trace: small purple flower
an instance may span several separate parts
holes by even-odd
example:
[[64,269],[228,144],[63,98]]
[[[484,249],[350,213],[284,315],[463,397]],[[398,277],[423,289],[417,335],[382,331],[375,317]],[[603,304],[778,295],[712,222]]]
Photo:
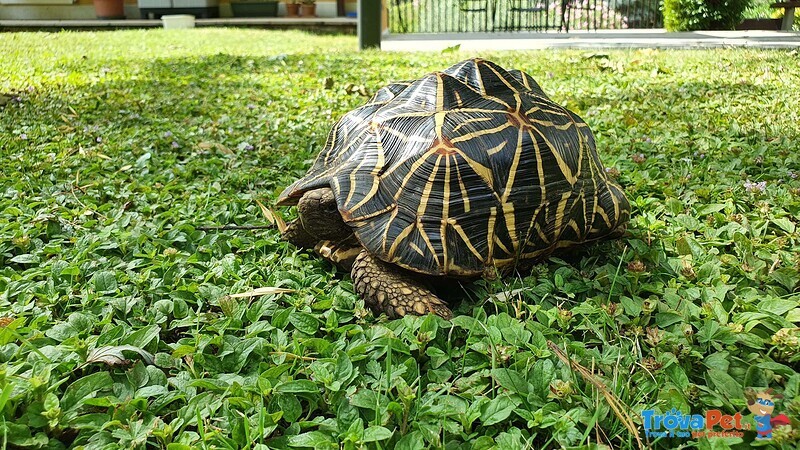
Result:
[[172,148],[179,148],[179,143],[177,141],[173,141],[171,144]]
[[27,87],[28,92],[32,92],[36,89],[32,86],[28,86],[28,89]]
[[28,139],[27,134],[23,133],[19,135],[19,138],[22,140],[26,140]]
[[652,139],[650,137],[646,136],[644,140],[645,143],[650,144],[652,143]]
[[166,131],[163,136],[166,138],[172,137],[173,135],[174,134],[170,131]]
[[793,179],[797,179],[798,177],[798,173],[791,171],[789,173],[789,177]]
[[748,180],[743,183],[744,188],[749,192],[754,193],[764,193],[766,189],[766,181],[756,182],[752,182]]
[[246,105],[248,106],[246,107],[251,110],[256,108],[256,105],[251,103],[251,104]]

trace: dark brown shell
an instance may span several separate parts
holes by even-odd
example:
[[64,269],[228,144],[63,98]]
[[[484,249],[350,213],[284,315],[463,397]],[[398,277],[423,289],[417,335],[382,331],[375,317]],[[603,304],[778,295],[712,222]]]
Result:
[[308,190],[329,186],[333,189],[341,215],[367,250],[381,259],[424,274],[477,276],[492,266],[500,267],[542,257],[554,249],[601,238],[623,231],[629,215],[629,205],[620,187],[609,181],[597,154],[592,132],[578,116],[551,101],[532,78],[521,71],[507,71],[488,61],[473,58],[412,82],[395,83],[380,89],[368,103],[345,115],[332,129],[325,146],[307,175],[287,188],[279,197],[279,204],[292,204]]

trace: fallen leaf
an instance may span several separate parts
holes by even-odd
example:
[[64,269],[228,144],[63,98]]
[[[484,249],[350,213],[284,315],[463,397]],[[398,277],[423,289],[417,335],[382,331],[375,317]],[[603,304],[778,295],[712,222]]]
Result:
[[227,295],[230,298],[241,298],[257,296],[263,295],[278,294],[289,293],[294,292],[294,289],[283,288],[273,287],[261,287],[247,292]]
[[131,345],[123,345],[119,346],[104,346],[96,348],[89,352],[86,359],[85,364],[100,362],[112,366],[123,365],[127,363],[128,359],[124,356],[123,351],[129,351],[134,352],[140,355],[143,361],[147,364],[153,364],[153,355],[147,351]]

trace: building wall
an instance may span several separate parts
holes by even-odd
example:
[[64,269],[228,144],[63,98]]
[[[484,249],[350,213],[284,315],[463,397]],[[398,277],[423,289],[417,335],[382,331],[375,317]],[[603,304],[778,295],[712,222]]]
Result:
[[[0,0],[0,20],[74,20],[81,19],[85,20],[94,19],[95,15],[92,0]],[[335,17],[337,11],[335,0],[317,0],[317,17]],[[137,0],[125,0],[127,18],[135,19],[140,17]],[[220,17],[232,17],[230,5],[230,0],[219,0]],[[355,12],[357,8],[357,0],[346,0],[346,12]],[[279,3],[279,16],[285,15],[285,3]]]

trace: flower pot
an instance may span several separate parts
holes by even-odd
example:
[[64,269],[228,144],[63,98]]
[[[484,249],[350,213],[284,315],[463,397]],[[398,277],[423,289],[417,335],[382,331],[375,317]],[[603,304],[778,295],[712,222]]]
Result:
[[287,3],[286,6],[286,16],[289,17],[298,17],[299,13],[299,9],[300,5],[295,3]]
[[231,2],[231,6],[234,17],[277,17],[277,1],[271,1],[257,0],[253,1],[243,0],[236,0]]
[[93,0],[96,16],[99,19],[103,19],[107,20],[112,19],[125,19],[124,4],[124,0]]
[[300,15],[303,17],[315,17],[316,8],[316,4],[303,4],[301,5],[300,6]]

